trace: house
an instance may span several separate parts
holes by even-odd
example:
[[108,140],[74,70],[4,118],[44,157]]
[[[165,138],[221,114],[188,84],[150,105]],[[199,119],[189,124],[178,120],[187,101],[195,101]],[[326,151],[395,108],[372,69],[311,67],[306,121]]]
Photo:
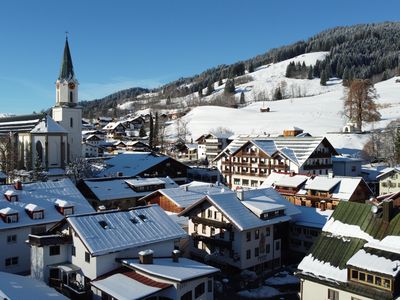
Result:
[[[213,163],[214,160],[221,151],[231,142],[230,137],[233,133],[227,132],[228,133],[222,132],[211,133],[205,134],[196,139],[196,143],[199,145],[204,145],[205,151],[205,156],[209,163]],[[203,158],[202,153],[198,158],[199,160]],[[202,152],[201,149],[198,149],[198,153]]]
[[359,158],[355,158],[342,156],[333,156],[332,158],[333,170],[333,174],[336,176],[346,176],[357,177],[362,176],[362,164],[363,160]]
[[194,143],[186,143],[182,141],[178,141],[174,146],[175,153],[174,153],[177,159],[183,161],[197,161],[198,159],[197,157],[198,145]]
[[185,209],[185,208],[202,199],[205,195],[209,195],[221,193],[221,191],[229,191],[228,188],[220,184],[214,184],[198,182],[192,182],[183,186],[172,188],[166,188],[160,189],[142,198],[141,201],[147,204],[156,204],[163,208],[166,212],[167,211],[175,213],[179,213]]
[[147,144],[141,141],[127,141],[126,144],[126,149],[129,151],[140,152],[150,152],[151,150],[150,146]]
[[104,117],[105,116],[101,117],[98,117],[97,120],[96,124],[98,128],[102,128],[108,124],[108,123],[113,122],[113,118],[109,117]]
[[332,155],[338,155],[336,151],[327,139],[323,137],[278,137],[258,136],[253,139],[248,136],[239,136],[215,158],[218,167],[230,188],[253,187],[259,187],[272,172],[294,172],[300,174],[327,174],[332,171]]
[[249,269],[257,271],[270,270],[287,262],[288,244],[287,235],[289,223],[293,216],[301,212],[272,188],[265,189],[231,192],[222,190],[217,194],[205,195],[202,199],[185,208],[179,215],[189,217],[188,232],[193,240],[191,251],[192,255],[217,264],[224,268],[239,270]]
[[142,126],[143,128],[145,121],[143,117],[138,116],[136,117],[132,117],[122,121],[123,122],[123,126],[128,130],[139,130]]
[[121,121],[116,121],[118,122],[111,122],[104,126],[102,129],[105,131],[108,138],[117,139],[125,136],[126,135],[125,132],[126,129]]
[[397,299],[400,293],[400,214],[394,209],[392,201],[385,201],[380,205],[376,205],[348,202],[341,202],[323,228],[323,232],[317,240],[309,253],[298,266],[298,275],[301,280],[300,299]]
[[297,206],[301,213],[293,217],[289,227],[289,247],[291,262],[295,263],[299,263],[303,257],[307,255],[315,241],[317,240],[321,233],[324,226],[333,212],[333,210],[329,210],[303,206]]
[[153,258],[153,251],[149,250],[141,252],[138,259],[121,259],[123,267],[117,271],[92,282],[94,289],[94,295],[104,297],[105,294],[115,299],[151,299],[157,299],[214,299],[214,283],[213,276],[220,271],[213,267],[185,258],[179,258],[179,250],[174,250],[171,258]]
[[334,209],[340,201],[364,202],[372,197],[373,193],[362,177],[334,177],[330,175],[326,176],[322,175],[316,176],[312,176],[278,173],[272,173],[261,186],[264,187],[273,186],[280,194],[284,196],[292,203],[297,205],[327,209]]
[[101,147],[88,142],[83,142],[82,145],[82,157],[87,157],[85,158],[92,157],[98,157],[103,155],[103,148]]
[[115,208],[125,209],[137,206],[137,200],[159,189],[170,188],[174,188],[178,186],[173,180],[167,177],[163,178],[145,178],[113,177],[111,178],[103,178],[85,179],[79,182],[77,186],[81,192],[96,210],[103,209],[117,209]]
[[107,168],[102,171],[99,176],[102,177],[108,177],[117,175],[132,177],[138,176],[141,177],[169,177],[179,184],[185,183],[187,179],[187,171],[189,167],[179,162],[168,156],[156,154],[152,152],[124,152],[113,157],[113,158],[106,160]]
[[44,283],[35,279],[25,276],[18,275],[4,272],[0,272],[0,298],[5,300],[10,299],[32,299],[55,300],[67,300],[68,298],[59,293],[55,290],[49,287]]
[[0,256],[0,271],[15,273],[29,273],[30,267],[30,249],[26,242],[29,234],[34,234],[46,231],[56,223],[63,219],[66,215],[93,212],[94,210],[69,179],[63,179],[54,181],[40,182],[23,184],[17,181],[14,185],[0,185],[0,192],[2,195],[0,201],[0,243],[1,247]]
[[[33,277],[43,281],[72,298],[90,294],[91,283],[120,268],[122,259],[136,259],[141,251],[151,249],[155,257],[169,257],[179,242],[187,234],[158,206],[154,205],[126,210],[115,210],[69,216],[65,218],[43,234],[29,235],[29,243],[31,247],[32,264],[31,268]],[[92,290],[97,294],[97,288]],[[134,295],[129,299],[135,299]]]
[[396,167],[392,168],[387,168],[383,169],[379,175],[378,174],[377,178],[379,182],[379,195],[388,194],[400,191],[400,169],[399,167]]

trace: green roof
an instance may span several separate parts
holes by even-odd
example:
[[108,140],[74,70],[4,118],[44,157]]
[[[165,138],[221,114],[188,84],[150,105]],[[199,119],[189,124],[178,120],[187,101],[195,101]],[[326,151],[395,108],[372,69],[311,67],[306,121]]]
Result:
[[359,250],[362,248],[366,241],[361,239],[355,238],[345,238],[334,236],[324,231],[314,244],[311,250],[312,256],[317,259],[324,262],[329,262],[332,266],[337,267],[344,269],[348,260]]
[[64,50],[63,58],[61,66],[60,74],[58,79],[60,80],[64,79],[69,80],[73,78],[74,77],[74,73],[71,55],[70,52],[68,41],[68,39],[66,39]]

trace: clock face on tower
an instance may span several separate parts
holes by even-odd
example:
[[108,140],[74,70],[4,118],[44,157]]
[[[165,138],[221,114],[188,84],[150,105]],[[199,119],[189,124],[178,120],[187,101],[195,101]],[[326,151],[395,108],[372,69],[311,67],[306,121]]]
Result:
[[75,88],[75,84],[72,82],[68,84],[69,88],[73,90]]

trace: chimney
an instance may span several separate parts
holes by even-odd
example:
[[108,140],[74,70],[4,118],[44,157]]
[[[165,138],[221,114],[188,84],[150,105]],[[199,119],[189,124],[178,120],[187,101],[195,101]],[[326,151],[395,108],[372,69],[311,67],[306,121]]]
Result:
[[179,261],[180,253],[180,251],[176,249],[172,251],[172,261],[176,263],[180,262]]
[[384,200],[382,203],[383,213],[382,218],[383,216],[383,221],[389,223],[393,215],[393,202],[392,200],[388,201],[389,200]]
[[116,176],[117,174],[117,177],[123,177],[123,172],[117,172]]
[[291,172],[289,173],[290,177],[293,177],[297,174],[293,171],[289,171]]
[[153,264],[153,253],[155,253],[151,250],[149,249],[147,250],[141,251],[138,253],[139,257],[140,264]]
[[242,201],[244,200],[244,191],[243,189],[238,189],[236,192],[237,196],[241,202]]
[[19,180],[15,180],[14,184],[14,188],[17,190],[22,190],[22,182]]
[[321,200],[320,203],[320,211],[325,211],[326,209],[326,201],[325,200]]

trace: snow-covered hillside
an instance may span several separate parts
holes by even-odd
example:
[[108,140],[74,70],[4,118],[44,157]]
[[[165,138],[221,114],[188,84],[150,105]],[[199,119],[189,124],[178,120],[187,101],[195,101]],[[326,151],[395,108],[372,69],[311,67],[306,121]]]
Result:
[[[235,87],[237,98],[242,90],[245,94],[246,101],[252,101],[257,94],[264,91],[267,96],[271,95],[277,86],[281,85],[285,81],[287,95],[303,96],[277,101],[253,102],[247,106],[240,109],[212,106],[201,106],[193,108],[190,113],[183,117],[188,123],[193,139],[218,127],[225,127],[237,134],[261,134],[265,133],[273,135],[282,134],[283,130],[294,126],[302,128],[313,135],[326,135],[335,146],[345,152],[349,149],[360,150],[368,139],[368,135],[352,134],[338,134],[347,121],[342,115],[344,90],[340,80],[330,80],[327,86],[321,86],[319,79],[308,80],[285,78],[286,68],[289,62],[305,61],[306,65],[313,65],[316,61],[324,58],[327,53],[321,52],[302,55],[293,59],[261,67],[251,74],[254,80]],[[367,130],[373,128],[383,128],[391,121],[400,117],[400,83],[396,83],[396,77],[375,85],[380,98],[376,102],[382,105],[380,109],[382,120],[373,124],[368,124],[363,128]],[[219,93],[223,93],[223,85],[212,95],[205,98],[210,99]],[[270,112],[260,113],[260,107],[270,107]],[[175,129],[173,125],[168,129],[171,138],[174,134]]]

